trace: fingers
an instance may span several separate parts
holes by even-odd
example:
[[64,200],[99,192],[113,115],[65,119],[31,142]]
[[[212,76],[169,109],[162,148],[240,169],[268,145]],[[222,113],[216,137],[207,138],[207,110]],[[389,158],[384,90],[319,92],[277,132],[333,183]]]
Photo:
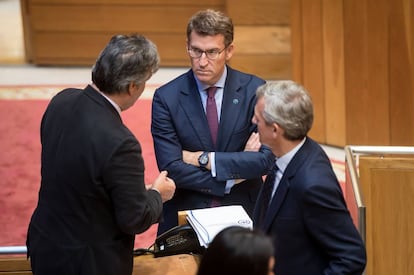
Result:
[[253,132],[249,138],[246,144],[244,151],[251,151],[258,152],[261,146],[259,134],[255,132]]

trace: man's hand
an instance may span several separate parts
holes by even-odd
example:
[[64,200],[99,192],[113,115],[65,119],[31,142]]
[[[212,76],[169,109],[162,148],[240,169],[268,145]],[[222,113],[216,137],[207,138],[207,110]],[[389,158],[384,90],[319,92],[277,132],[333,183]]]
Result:
[[153,189],[159,192],[161,196],[162,200],[163,203],[171,199],[173,196],[175,192],[176,187],[175,183],[171,178],[167,177],[167,171],[162,171],[152,184],[151,189]]
[[249,138],[245,146],[244,151],[247,151],[258,152],[261,146],[259,135],[258,133],[254,132],[253,132]]
[[202,151],[191,152],[189,151],[183,150],[182,153],[183,162],[193,165],[198,167],[199,165],[198,161],[198,157],[204,152]]

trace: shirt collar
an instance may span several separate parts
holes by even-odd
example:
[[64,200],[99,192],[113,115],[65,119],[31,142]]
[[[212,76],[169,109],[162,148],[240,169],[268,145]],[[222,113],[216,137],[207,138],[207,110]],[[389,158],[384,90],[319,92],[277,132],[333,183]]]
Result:
[[[227,66],[225,66],[223,73],[220,78],[213,86],[215,86],[222,89],[224,88],[227,75]],[[197,85],[199,91],[204,91],[208,88],[210,87],[210,86],[202,84],[196,77],[195,78]]]
[[105,98],[109,101],[112,106],[116,109],[119,114],[121,114],[121,109],[117,103],[116,103],[106,95],[102,92],[99,89],[96,85],[92,85],[93,88],[97,91]]
[[283,174],[290,161],[291,161],[299,149],[302,147],[306,140],[306,136],[300,143],[287,153],[282,156],[282,157],[276,159],[276,163],[278,167],[278,168],[282,173]]

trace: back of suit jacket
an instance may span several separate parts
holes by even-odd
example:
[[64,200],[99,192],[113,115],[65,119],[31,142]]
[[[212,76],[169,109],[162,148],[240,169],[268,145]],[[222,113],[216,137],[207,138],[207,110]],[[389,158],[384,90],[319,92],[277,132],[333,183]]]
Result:
[[100,93],[89,86],[85,90],[69,89],[63,91],[52,99],[43,117],[41,127],[42,157],[42,179],[38,205],[32,217],[28,234],[28,252],[36,269],[45,272],[56,270],[65,270],[71,274],[132,274],[132,253],[135,234],[143,232],[159,219],[162,209],[161,196],[155,191],[146,191],[144,180],[144,163],[142,158],[140,145],[134,136],[124,125],[118,112]]
[[[159,234],[177,224],[177,211],[209,207],[213,197],[223,205],[236,204],[242,204],[247,212],[251,214],[264,175],[272,160],[272,152],[265,147],[259,152],[243,152],[245,144],[256,126],[251,122],[256,101],[255,92],[257,87],[265,81],[252,75],[242,73],[227,67],[227,78],[225,84],[216,146],[213,146],[205,113],[195,79],[191,70],[156,90],[153,100],[151,132],[152,131],[157,162],[160,170],[167,170],[176,183],[177,188],[173,199],[164,204],[164,222],[160,224]],[[217,177],[212,177],[211,172],[182,162],[182,150],[215,152],[215,158]],[[225,194],[225,185],[227,180],[239,178],[248,180],[233,187],[230,194]]]

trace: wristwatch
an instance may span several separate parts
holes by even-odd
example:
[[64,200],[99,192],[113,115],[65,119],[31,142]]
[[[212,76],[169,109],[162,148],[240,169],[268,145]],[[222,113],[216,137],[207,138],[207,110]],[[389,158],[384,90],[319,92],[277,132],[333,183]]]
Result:
[[199,162],[200,167],[206,168],[207,165],[209,161],[209,157],[208,153],[210,152],[204,152],[199,156],[198,160],[198,164]]

